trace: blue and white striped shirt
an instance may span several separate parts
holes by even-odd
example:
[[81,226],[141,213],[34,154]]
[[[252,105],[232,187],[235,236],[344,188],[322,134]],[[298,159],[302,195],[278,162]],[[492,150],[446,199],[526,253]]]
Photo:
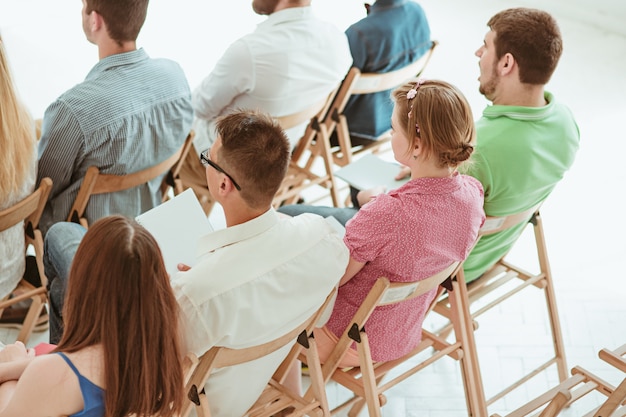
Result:
[[[152,166],[171,156],[183,143],[191,128],[193,113],[189,86],[183,71],[177,63],[164,59],[150,59],[143,49],[102,58],[92,69],[84,81],[63,94],[47,108],[43,119],[42,136],[39,145],[39,161],[37,183],[45,176],[53,179],[53,187],[40,224],[44,233],[53,223],[66,220],[86,172],[90,166],[97,165],[102,173],[120,175],[132,173]],[[132,217],[144,212],[159,204],[162,199],[159,188],[161,177],[147,184],[120,192],[92,196],[85,211],[89,223],[108,215],[117,213]]]

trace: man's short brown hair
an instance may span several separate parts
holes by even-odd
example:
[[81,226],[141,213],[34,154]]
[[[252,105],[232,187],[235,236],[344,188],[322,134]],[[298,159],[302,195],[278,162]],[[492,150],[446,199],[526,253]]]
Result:
[[88,14],[95,11],[103,17],[110,37],[119,43],[136,40],[144,22],[147,14],[147,9],[149,0],[86,0],[86,13]]
[[519,75],[521,83],[544,85],[549,81],[557,65],[563,49],[560,30],[554,18],[546,12],[537,9],[521,8],[511,8],[498,13],[489,20],[488,25],[495,34],[494,40],[496,55],[498,59],[507,53],[511,53],[519,65]]
[[217,132],[221,138],[222,146],[218,149],[219,163],[237,182],[241,187],[241,196],[250,207],[257,209],[269,207],[286,174],[291,154],[289,141],[284,131],[275,119],[265,113],[249,110],[240,110],[221,118],[217,122]]

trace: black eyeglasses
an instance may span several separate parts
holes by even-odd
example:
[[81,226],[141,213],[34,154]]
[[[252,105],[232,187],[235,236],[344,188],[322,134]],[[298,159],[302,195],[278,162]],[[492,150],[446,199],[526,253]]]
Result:
[[200,158],[201,163],[205,166],[209,166],[209,165],[229,178],[237,190],[241,192],[241,188],[233,178],[233,177],[225,171],[218,165],[210,159],[209,148],[201,153]]

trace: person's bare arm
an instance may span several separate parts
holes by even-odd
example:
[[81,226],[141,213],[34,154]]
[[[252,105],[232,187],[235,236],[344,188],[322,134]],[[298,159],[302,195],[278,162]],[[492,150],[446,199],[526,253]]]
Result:
[[364,267],[365,263],[357,261],[350,257],[348,265],[344,274],[339,283],[339,286],[341,286],[348,282],[351,279]]

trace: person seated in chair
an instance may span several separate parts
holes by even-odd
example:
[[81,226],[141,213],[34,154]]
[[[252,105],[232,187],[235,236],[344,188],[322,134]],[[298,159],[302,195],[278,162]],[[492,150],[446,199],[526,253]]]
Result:
[[[151,59],[143,48],[137,49],[136,40],[147,14],[148,0],[83,0],[82,18],[84,32],[88,41],[97,45],[100,60],[91,70],[84,81],[64,93],[46,109],[42,124],[42,134],[39,144],[38,185],[43,177],[51,177],[53,184],[48,203],[41,218],[40,229],[44,235],[53,223],[66,220],[86,172],[90,166],[97,166],[103,174],[123,175],[137,172],[160,163],[175,153],[183,144],[191,129],[193,113],[190,90],[183,70],[177,63],[166,59]],[[89,223],[112,213],[134,217],[162,203],[160,187],[163,175],[146,184],[119,192],[102,194],[91,197],[85,214]]]
[[[430,27],[424,9],[417,2],[402,0],[376,0],[371,6],[367,4],[367,16],[350,26],[346,31],[354,66],[364,73],[383,73],[396,70],[416,61],[426,53],[431,47]],[[356,146],[369,143],[390,130],[391,126],[390,122],[394,104],[390,98],[392,89],[382,92],[350,96],[343,113],[347,121],[352,145]],[[336,143],[336,135],[334,131],[330,142]]]
[[[10,208],[32,193],[35,185],[37,166],[37,150],[35,132],[35,125],[30,115],[20,100],[13,82],[4,42],[0,36],[0,126],[0,179],[0,211]],[[35,260],[32,256],[25,256],[24,224],[18,223],[0,232],[0,299],[9,296],[23,277],[36,286],[40,283]],[[21,327],[28,309],[22,306],[8,308],[3,311],[0,320],[0,327]]]
[[[443,81],[421,79],[401,86],[392,92],[395,105],[391,123],[393,130],[391,144],[395,159],[410,168],[411,179],[400,188],[376,196],[367,203],[347,222],[344,240],[350,251],[350,261],[341,281],[333,311],[327,324],[315,332],[321,360],[326,359],[378,278],[385,277],[392,282],[415,282],[429,277],[443,270],[455,262],[464,260],[475,242],[484,220],[482,187],[477,179],[457,173],[457,167],[464,161],[468,160],[474,149],[475,131],[471,109],[465,98],[457,88]],[[427,310],[436,293],[435,289],[419,297],[394,305],[375,309],[366,325],[373,361],[396,360],[416,347],[420,341],[422,324]],[[307,211],[318,212],[319,207],[313,206],[293,205],[280,208],[279,212],[295,215]],[[344,367],[359,366],[356,349],[350,349],[339,366]],[[349,208],[325,208],[324,216],[353,210]]]
[[[252,8],[256,14],[269,16],[255,30],[232,43],[211,72],[193,91],[193,105],[195,116],[193,127],[196,134],[193,147],[195,151],[190,151],[180,172],[180,176],[184,186],[195,191],[207,213],[213,205],[206,191],[206,180],[204,171],[196,164],[200,153],[212,145],[216,137],[215,124],[217,118],[241,108],[262,110],[275,117],[279,117],[302,111],[323,100],[338,86],[349,70],[352,61],[346,36],[335,26],[316,17],[313,13],[310,0],[252,0]],[[293,149],[307,128],[305,123],[287,130],[287,135]]]
[[69,273],[67,292],[68,298],[64,306],[65,332],[52,353],[34,357],[34,350],[27,350],[21,342],[6,347],[0,351],[0,417],[17,416],[43,417],[52,416],[80,416],[101,417],[134,415],[172,417],[178,415],[184,400],[183,368],[178,316],[179,311],[158,244],[149,232],[134,221],[120,216],[110,216],[95,222],[85,234],[81,226],[71,223],[64,223],[84,234]]
[[[579,130],[570,110],[544,89],[557,65],[562,52],[562,38],[556,21],[549,13],[540,10],[524,8],[512,8],[497,13],[487,23],[489,30],[482,45],[476,52],[480,66],[479,91],[493,104],[486,108],[476,124],[478,141],[472,164],[468,165],[465,172],[481,181],[485,192],[484,208],[487,216],[504,216],[524,211],[545,200],[572,165],[579,146]],[[523,223],[518,226],[480,239],[464,263],[464,271],[467,283],[475,280],[506,255],[526,227]]]

